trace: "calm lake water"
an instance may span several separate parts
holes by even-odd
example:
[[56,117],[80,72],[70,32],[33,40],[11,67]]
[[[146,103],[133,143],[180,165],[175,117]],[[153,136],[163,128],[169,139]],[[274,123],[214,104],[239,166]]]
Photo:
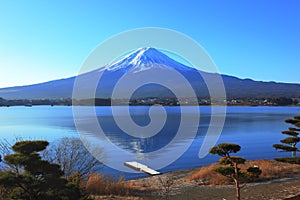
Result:
[[[300,107],[244,107],[235,106],[233,107],[227,107],[226,122],[218,142],[232,142],[241,145],[242,149],[239,154],[247,159],[270,159],[277,157],[285,156],[290,154],[276,152],[272,145],[285,137],[280,132],[290,127],[283,120],[300,114]],[[73,118],[72,107],[63,107],[37,106],[35,107],[4,107],[0,108],[0,135],[2,139],[13,140],[17,137],[21,137],[25,139],[40,139],[47,140],[51,142],[64,137],[79,137]],[[116,145],[126,151],[144,153],[155,151],[163,147],[174,137],[171,133],[177,130],[180,117],[180,111],[179,107],[165,107],[168,116],[166,125],[158,135],[150,139],[142,139],[129,136],[123,133],[115,124],[111,113],[110,107],[97,107],[96,112],[99,122],[106,134],[108,139]],[[201,159],[198,157],[199,149],[202,143],[210,121],[210,106],[200,107],[201,115],[197,135],[188,149],[179,159],[170,165],[160,170],[161,172],[202,166],[218,160],[218,156],[208,155]],[[148,115],[149,107],[143,106],[130,107],[131,116],[138,125],[147,125],[150,120]],[[119,176],[120,172],[105,166],[102,172]],[[127,178],[132,178],[146,176],[142,174],[130,173],[122,173]],[[116,160],[120,159],[117,152],[112,150],[107,156]],[[87,137],[95,137],[93,130],[82,130]],[[181,149],[181,142],[176,142],[176,148]],[[82,120],[89,122],[89,116],[85,116]],[[189,107],[190,113],[197,107]],[[125,107],[119,107],[120,111]],[[188,140],[191,138],[184,138]]]

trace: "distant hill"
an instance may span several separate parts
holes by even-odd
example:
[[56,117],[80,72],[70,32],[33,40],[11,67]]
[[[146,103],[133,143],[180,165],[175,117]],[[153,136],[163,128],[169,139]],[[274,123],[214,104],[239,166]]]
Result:
[[249,79],[240,79],[232,76],[222,75],[223,81],[226,89],[227,97],[234,98],[244,98],[248,97],[259,98],[278,98],[282,97],[291,98],[300,98],[300,84],[281,83],[271,82],[256,81]]
[[[83,80],[86,80],[86,85],[81,87],[88,88],[90,80],[94,80],[101,72],[103,75],[96,92],[96,98],[108,98],[112,95],[112,90],[119,79],[125,74],[131,74],[134,78],[146,72],[159,77],[163,79],[168,78],[166,75],[170,69],[174,69],[184,75],[186,79],[190,82],[197,95],[201,98],[210,96],[202,77],[199,74],[196,69],[188,67],[170,58],[161,52],[153,48],[141,48],[111,64],[105,66],[80,76]],[[240,79],[236,77],[225,75],[221,75],[223,79],[228,98],[277,98],[281,97],[294,98],[300,98],[300,84],[296,84],[269,82],[255,81],[248,79]],[[73,85],[76,77],[72,77],[64,79],[56,80],[44,83],[24,86],[5,88],[0,89],[0,97],[7,99],[49,99],[72,98]],[[133,95],[137,98],[153,96],[160,97],[168,97],[173,93],[161,86],[151,84],[141,88]],[[206,76],[212,80],[218,75],[211,73],[201,72],[202,76]],[[179,90],[181,83],[178,83]],[[127,90],[124,90],[124,96]]]

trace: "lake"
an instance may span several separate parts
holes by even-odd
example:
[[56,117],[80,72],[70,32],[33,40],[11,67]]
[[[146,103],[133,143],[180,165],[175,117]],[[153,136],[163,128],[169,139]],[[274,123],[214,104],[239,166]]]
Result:
[[[220,137],[217,143],[226,142],[238,143],[243,149],[237,154],[249,160],[258,159],[270,159],[277,157],[286,156],[291,154],[278,152],[271,146],[285,137],[280,133],[290,127],[283,120],[300,114],[300,107],[269,107],[265,106],[261,107],[233,106],[227,108],[226,120]],[[73,118],[72,107],[62,106],[36,106],[32,107],[0,107],[0,137],[12,141],[17,137],[21,137],[24,139],[40,139],[47,140],[51,142],[64,137],[79,137]],[[139,138],[128,135],[118,128],[114,120],[110,107],[96,107],[95,112],[100,125],[105,133],[107,138],[102,140],[97,134],[95,130],[87,128],[80,131],[81,136],[95,141],[99,148],[106,148],[105,154],[109,158],[110,162],[123,162],[126,157],[120,157],[119,150],[114,149],[110,149],[109,143],[112,143],[120,149],[141,156],[137,159],[151,163],[151,159],[142,158],[144,154],[153,152],[158,150],[165,146],[174,137],[173,133],[178,129],[181,114],[179,107],[165,107],[167,118],[166,124],[162,130],[156,135],[150,138]],[[218,160],[219,156],[208,155],[201,159],[198,156],[199,150],[210,122],[211,107],[207,106],[200,106],[200,121],[195,138],[186,137],[181,140],[176,142],[174,146],[168,150],[170,155],[181,150],[186,141],[192,142],[189,147],[176,161],[158,171],[164,172],[181,169],[190,168],[206,165]],[[130,108],[131,116],[134,122],[142,126],[145,126],[151,122],[148,113],[150,107],[144,106],[134,106]],[[123,174],[127,179],[145,176],[144,174],[136,173],[126,173],[120,172],[105,166],[102,172],[109,174],[116,175]],[[81,120],[85,123],[89,123],[90,115],[83,115]],[[193,117],[193,111],[198,108],[190,106],[187,110]],[[116,108],[121,111],[126,108],[121,106]],[[187,131],[190,124],[186,123]],[[87,108],[82,107],[83,110]]]

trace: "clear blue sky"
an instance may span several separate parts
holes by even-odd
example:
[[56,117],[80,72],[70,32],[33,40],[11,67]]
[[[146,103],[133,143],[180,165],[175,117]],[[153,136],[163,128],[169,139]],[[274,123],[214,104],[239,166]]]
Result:
[[220,72],[224,74],[232,75],[243,78],[250,78],[256,80],[300,83],[300,1],[282,0],[216,1],[153,0],[149,1],[144,0],[112,0],[94,1],[90,0],[80,1],[46,0],[42,1],[36,0],[16,0],[12,1],[6,0],[0,0],[0,88],[3,87],[36,83],[76,75],[82,63],[91,51],[100,43],[111,36],[130,29],[145,27],[161,27],[173,29],[188,35],[193,38],[206,49],[215,62]]

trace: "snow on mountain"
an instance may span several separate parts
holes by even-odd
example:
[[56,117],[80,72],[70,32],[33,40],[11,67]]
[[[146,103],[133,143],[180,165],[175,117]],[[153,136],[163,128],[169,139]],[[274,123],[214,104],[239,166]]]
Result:
[[186,66],[174,60],[163,53],[154,48],[150,47],[146,47],[144,48],[140,48],[136,50],[124,57],[110,64],[105,67],[106,70],[111,71],[123,70],[127,71],[131,70],[133,72],[138,72],[151,69],[151,68],[161,66],[170,67],[182,70],[191,70],[192,68]]

